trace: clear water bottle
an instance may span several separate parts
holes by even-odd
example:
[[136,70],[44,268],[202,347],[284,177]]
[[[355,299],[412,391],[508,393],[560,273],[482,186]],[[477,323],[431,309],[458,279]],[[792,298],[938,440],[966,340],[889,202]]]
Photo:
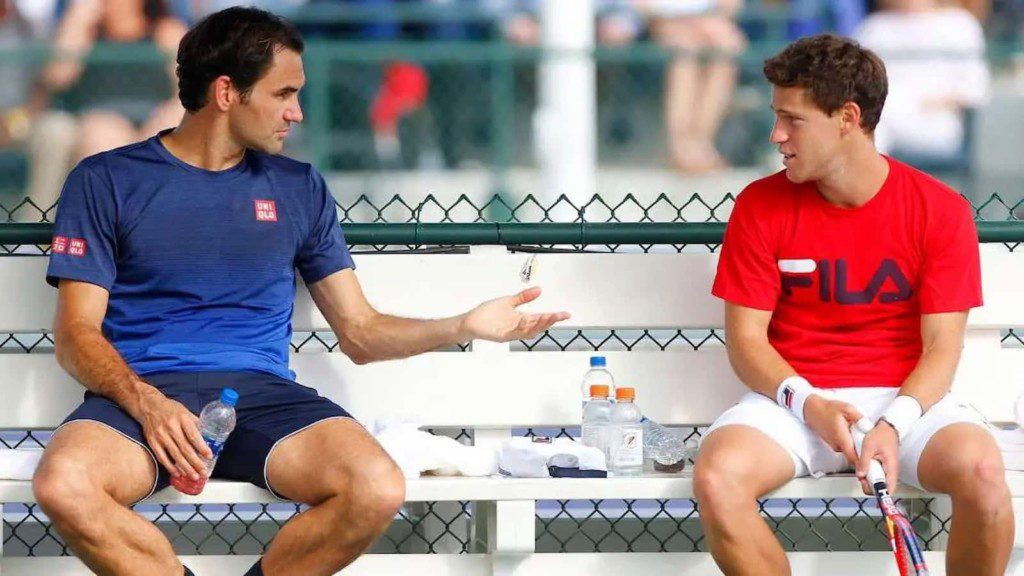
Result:
[[582,401],[585,406],[590,398],[590,387],[594,385],[608,385],[609,397],[615,397],[615,385],[613,376],[607,369],[605,356],[592,356],[590,359],[590,368],[584,375],[581,386],[581,391]]
[[236,424],[236,418],[235,407],[239,397],[237,392],[230,388],[224,388],[218,401],[207,404],[201,412],[199,425],[201,434],[212,454],[212,458],[208,459],[200,456],[206,468],[206,475],[194,481],[190,478],[185,476],[172,476],[171,484],[180,492],[191,495],[197,495],[201,493],[214,467],[225,442]]
[[690,452],[682,438],[671,430],[643,416],[641,420],[643,431],[643,440],[645,457],[653,460],[655,470],[661,472],[679,472],[684,469]]
[[609,389],[607,385],[602,384],[590,386],[590,400],[584,405],[582,424],[582,441],[585,446],[593,447],[602,451],[608,460],[608,433],[610,422],[610,416],[613,405],[609,398]]
[[610,459],[609,470],[618,476],[636,476],[641,474],[643,465],[643,430],[641,422],[642,415],[635,403],[635,392],[633,388],[626,387],[616,389],[616,402],[611,411],[610,435],[609,448]]

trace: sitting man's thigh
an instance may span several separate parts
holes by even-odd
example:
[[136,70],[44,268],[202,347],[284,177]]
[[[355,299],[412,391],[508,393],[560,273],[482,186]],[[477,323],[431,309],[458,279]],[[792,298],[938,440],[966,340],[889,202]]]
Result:
[[36,473],[36,478],[92,486],[103,490],[123,505],[130,505],[148,496],[154,488],[157,470],[155,461],[145,448],[106,425],[94,421],[80,420],[67,423],[56,431],[47,446]]
[[[733,447],[740,460],[733,465],[751,467],[756,476],[762,471],[771,472],[769,484],[785,482],[795,477],[839,472],[849,467],[844,456],[833,451],[809,428],[786,409],[760,394],[751,392],[743,396],[740,402],[722,414],[709,429],[706,436],[705,445],[716,436],[727,436],[728,440],[715,440],[713,447],[719,450],[718,446]],[[788,476],[780,481],[783,470],[788,470]]]
[[703,440],[694,469],[696,489],[700,498],[710,492],[728,488],[739,496],[760,496],[777,488],[793,478],[795,473],[793,458],[788,451],[775,440],[758,429],[743,424],[728,424],[715,429]]
[[201,403],[217,398],[223,386],[239,390],[236,427],[225,444],[213,473],[213,477],[249,482],[269,490],[279,497],[313,505],[320,503],[353,485],[362,485],[371,478],[385,486],[395,485],[396,467],[370,434],[341,407],[312,388],[272,375],[257,373],[205,373],[198,376]]
[[1002,479],[1002,463],[1000,451],[982,416],[970,406],[953,395],[947,395],[927,411],[909,431],[900,448],[900,482],[931,491],[947,493],[954,487],[953,483],[963,479],[964,475],[977,476],[980,468],[996,466]]
[[[907,483],[936,493],[953,494],[972,489],[972,485],[984,486],[992,490],[1005,485],[1005,471],[1000,450],[993,436],[981,427],[961,422],[943,428],[933,435],[920,455],[916,468],[916,475],[907,479]],[[901,465],[901,472],[907,467]]]
[[309,504],[317,504],[335,495],[346,486],[358,488],[358,485],[389,480],[399,475],[397,467],[375,439],[356,421],[344,417],[321,422],[281,442],[270,454],[267,465],[267,480],[275,492],[289,499]]

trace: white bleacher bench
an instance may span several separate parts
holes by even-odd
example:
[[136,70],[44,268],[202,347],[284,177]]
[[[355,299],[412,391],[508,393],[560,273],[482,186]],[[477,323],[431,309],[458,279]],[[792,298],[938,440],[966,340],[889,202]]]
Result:
[[[357,366],[339,352],[296,352],[290,360],[300,382],[316,388],[363,420],[386,415],[412,416],[428,427],[472,429],[477,444],[496,444],[511,436],[513,427],[577,427],[581,418],[579,381],[592,352],[512,351],[510,346],[476,341],[468,352],[439,351],[404,360]],[[702,575],[719,573],[706,553],[535,553],[535,501],[544,500],[597,499],[692,499],[691,471],[676,475],[650,473],[638,478],[578,479],[532,479],[425,477],[408,482],[408,502],[465,501],[475,502],[469,554],[384,554],[363,556],[344,574],[491,575],[587,574]],[[710,253],[650,254],[590,254],[538,254],[531,282],[542,286],[545,294],[528,309],[569,311],[573,315],[560,329],[702,329],[723,327],[723,304],[709,294],[718,256]],[[439,317],[460,313],[477,302],[524,288],[518,274],[527,256],[491,246],[473,248],[469,254],[421,255],[357,255],[358,274],[369,299],[383,312],[420,317]],[[967,340],[955,387],[993,422],[1010,422],[1024,350],[1002,347],[1000,329],[1024,326],[1024,307],[1018,297],[1024,287],[1024,253],[982,245],[985,307],[971,312]],[[672,425],[708,425],[747,390],[732,374],[723,345],[699,349],[603,351],[620,384],[636,386],[638,404],[653,420]],[[0,430],[53,429],[81,400],[83,388],[60,369],[51,353],[0,353]],[[57,292],[44,284],[44,257],[0,257],[0,333],[36,333],[50,329]],[[791,552],[795,574],[897,574],[891,552]],[[199,497],[187,497],[169,488],[152,496],[146,503],[265,503],[278,501],[267,492],[241,483],[213,480]],[[863,497],[855,478],[842,476],[793,480],[772,495],[781,499]],[[2,576],[89,574],[76,559],[68,557],[1,557]],[[255,559],[245,556],[189,556],[182,559],[201,576],[241,574]],[[294,312],[294,331],[325,331],[330,329],[300,286]],[[28,481],[0,481],[0,504],[34,502]],[[1024,515],[1024,474],[1007,473],[1019,521]],[[944,574],[942,551],[926,552],[933,574]],[[1024,528],[1017,528],[1017,545],[1024,548]],[[903,486],[901,496],[926,496]]]

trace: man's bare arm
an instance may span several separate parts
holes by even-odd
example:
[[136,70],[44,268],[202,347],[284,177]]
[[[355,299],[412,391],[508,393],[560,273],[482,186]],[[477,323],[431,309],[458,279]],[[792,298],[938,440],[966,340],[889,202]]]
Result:
[[788,377],[798,374],[770,343],[768,337],[768,327],[772,316],[772,312],[726,303],[725,312],[727,348],[730,362],[739,379],[752,390],[775,400],[779,384]]
[[923,411],[926,411],[949,392],[959,363],[964,342],[968,311],[921,315],[922,354],[915,368],[903,383],[899,394],[910,396],[917,400]]
[[193,477],[206,471],[197,453],[209,457],[209,450],[198,431],[198,418],[182,405],[168,398],[137,375],[125,362],[102,334],[101,327],[106,311],[109,294],[104,288],[89,283],[61,279],[54,328],[55,352],[59,365],[84,386],[94,393],[111,399],[142,425],[147,441],[160,462],[173,474],[177,471]]
[[[768,340],[768,329],[772,313],[726,302],[726,339],[730,362],[741,381],[754,391],[763,394],[775,402],[781,382],[787,378],[798,375],[795,369],[781,356]],[[853,463],[857,460],[849,427],[862,416],[852,405],[817,394],[808,396],[799,417],[835,451],[843,453],[849,462]]]
[[311,296],[337,336],[341,350],[358,364],[382,360],[403,358],[478,338],[499,341],[505,341],[531,337],[570,316],[565,312],[530,314],[518,312],[515,308],[540,296],[539,288],[530,289],[515,295],[495,299],[482,304],[462,315],[434,320],[404,318],[380,313],[367,301],[354,271],[347,269],[335,273],[309,286]]

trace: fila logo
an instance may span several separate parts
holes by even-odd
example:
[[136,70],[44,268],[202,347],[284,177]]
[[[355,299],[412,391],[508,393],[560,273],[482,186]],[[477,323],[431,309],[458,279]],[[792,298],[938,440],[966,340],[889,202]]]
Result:
[[[829,260],[789,259],[778,261],[779,270],[783,273],[781,281],[783,294],[791,297],[795,288],[811,288],[817,279],[819,299],[823,302],[830,302],[834,299],[840,305],[868,304],[877,301],[881,303],[894,303],[909,300],[913,293],[910,282],[893,259],[883,259],[863,290],[850,290],[848,283],[848,266],[845,259],[839,258],[834,263]],[[896,290],[882,292],[882,288],[887,280],[891,281]]]
[[83,257],[86,253],[87,246],[85,239],[75,238],[71,238],[67,253],[72,256]]
[[790,385],[786,385],[783,390],[783,401],[787,409],[792,409],[792,405],[794,398],[795,394],[793,389]]
[[51,249],[53,254],[63,254],[66,252],[68,245],[68,238],[63,236],[55,236],[52,241],[51,245]]
[[277,218],[276,203],[272,200],[255,200],[255,210],[256,220],[259,221],[276,222]]

